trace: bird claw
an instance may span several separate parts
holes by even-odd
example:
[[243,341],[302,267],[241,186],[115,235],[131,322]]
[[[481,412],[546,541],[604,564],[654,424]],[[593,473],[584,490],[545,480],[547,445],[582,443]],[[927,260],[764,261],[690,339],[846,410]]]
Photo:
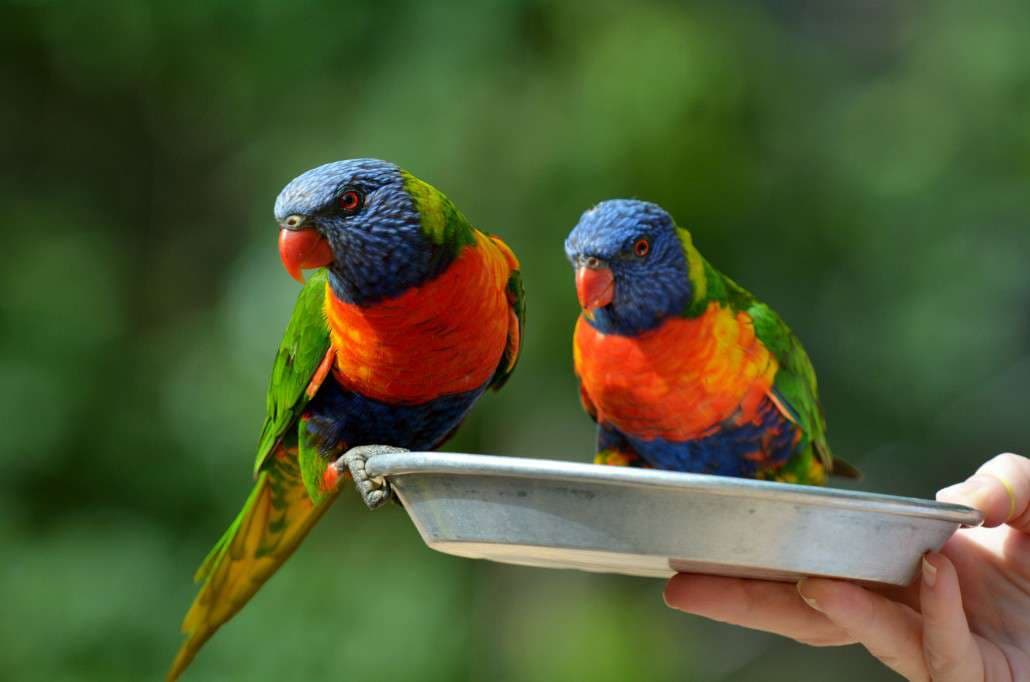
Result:
[[371,510],[375,510],[392,498],[392,490],[384,477],[373,478],[368,475],[366,469],[366,462],[369,457],[380,454],[407,452],[403,448],[381,445],[366,445],[351,448],[332,464],[338,474],[350,473],[356,488],[366,506]]

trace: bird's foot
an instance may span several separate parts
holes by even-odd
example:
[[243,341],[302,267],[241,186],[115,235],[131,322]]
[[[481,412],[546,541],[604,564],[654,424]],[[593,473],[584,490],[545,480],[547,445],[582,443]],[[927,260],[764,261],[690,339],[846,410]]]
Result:
[[349,473],[354,482],[355,486],[367,507],[371,510],[377,509],[390,499],[392,494],[391,489],[384,477],[371,478],[366,471],[366,460],[373,455],[392,453],[407,452],[403,448],[381,445],[365,445],[352,448],[345,453],[329,466],[336,478]]

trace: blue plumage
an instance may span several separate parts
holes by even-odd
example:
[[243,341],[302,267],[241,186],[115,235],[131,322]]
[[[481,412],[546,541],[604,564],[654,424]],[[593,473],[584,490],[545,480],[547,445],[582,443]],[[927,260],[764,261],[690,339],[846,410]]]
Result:
[[476,389],[462,393],[445,395],[419,405],[393,405],[370,398],[343,388],[334,380],[329,380],[307,406],[308,427],[315,439],[327,453],[358,444],[384,443],[413,450],[430,450],[436,448],[460,423],[476,401],[486,389],[486,384]]
[[[680,442],[665,441],[661,439],[647,440],[624,435],[631,448],[652,466],[661,469],[730,476],[753,477],[761,470],[766,470],[784,464],[790,457],[793,451],[796,426],[782,417],[776,410],[768,410],[760,423],[734,427],[726,427],[709,436],[695,440]],[[756,453],[763,454],[760,460],[748,456]]]
[[[774,409],[767,409],[760,423],[734,427],[728,426],[704,438],[682,442],[659,439],[644,439],[625,434],[610,424],[598,424],[597,452],[616,452],[640,457],[639,463],[661,469],[731,476],[754,477],[759,470],[783,464],[791,455],[797,434],[797,427]],[[747,455],[763,452],[761,462]]]
[[[682,245],[671,216],[656,204],[637,200],[620,199],[604,201],[585,212],[565,242],[565,252],[575,269],[590,257],[600,259],[609,267],[615,279],[616,295],[611,304],[595,310],[588,320],[592,326],[603,333],[634,336],[656,327],[668,316],[681,313],[687,308],[693,293]],[[645,259],[634,253],[634,243],[641,238],[649,240],[649,253]]]
[[[329,240],[335,260],[329,267],[330,284],[336,296],[345,302],[366,305],[395,296],[430,279],[446,269],[452,260],[450,252],[436,247],[423,232],[420,214],[406,188],[404,173],[394,164],[374,159],[355,159],[325,164],[304,173],[293,180],[281,191],[275,203],[275,217],[280,224],[293,215],[302,216]],[[358,190],[364,201],[364,209],[354,215],[344,215],[337,208],[338,197],[347,189]]]

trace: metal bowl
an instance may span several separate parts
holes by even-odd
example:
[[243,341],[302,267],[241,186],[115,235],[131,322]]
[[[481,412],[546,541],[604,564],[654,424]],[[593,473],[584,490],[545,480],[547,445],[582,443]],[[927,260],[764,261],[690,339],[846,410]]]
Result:
[[922,554],[939,548],[959,527],[980,525],[982,513],[968,507],[903,497],[714,476],[544,460],[477,455],[413,452],[373,455],[365,465],[370,476],[387,478],[428,546],[451,555],[532,566],[658,577],[687,572],[792,581],[802,576],[821,576],[898,585],[910,584],[916,574]]

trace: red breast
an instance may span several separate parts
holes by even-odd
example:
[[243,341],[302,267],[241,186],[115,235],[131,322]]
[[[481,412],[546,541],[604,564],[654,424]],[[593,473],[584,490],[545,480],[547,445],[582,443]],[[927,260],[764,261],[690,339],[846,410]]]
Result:
[[508,258],[491,239],[477,232],[475,246],[466,246],[444,272],[422,286],[414,287],[399,296],[368,306],[359,306],[340,301],[327,286],[326,312],[336,355],[335,377],[344,387],[374,399],[395,404],[421,404],[442,395],[466,392],[483,386],[495,373],[508,338],[510,314],[505,290],[511,269]]
[[738,424],[761,421],[760,407],[773,382],[777,369],[776,360],[756,337],[751,319],[744,312],[734,313],[713,302],[702,316],[690,319],[679,318],[669,319],[657,328],[635,337],[608,335],[598,332],[581,315],[575,328],[574,356],[577,375],[597,411],[599,421],[610,423],[626,433],[648,439],[660,438],[672,441],[687,441],[710,434],[727,421]]

